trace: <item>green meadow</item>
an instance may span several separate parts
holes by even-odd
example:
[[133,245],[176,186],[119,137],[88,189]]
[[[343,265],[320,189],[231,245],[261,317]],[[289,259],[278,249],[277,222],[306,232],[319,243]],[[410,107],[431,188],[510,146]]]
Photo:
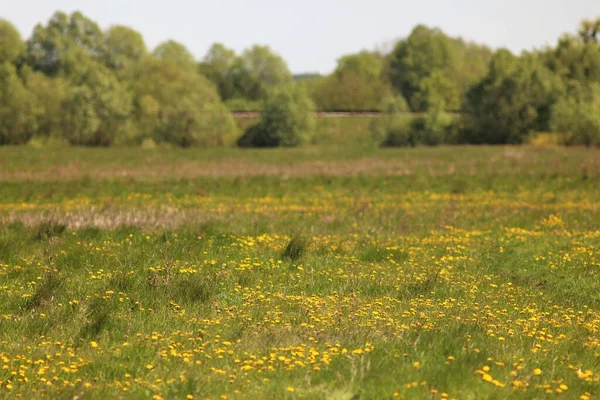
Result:
[[[580,148],[490,147],[445,147],[383,150],[372,146],[326,146],[341,141],[331,134],[331,143],[294,149],[44,148],[0,147],[0,398],[309,399],[527,399],[536,398],[591,399],[600,392],[600,151]],[[344,119],[321,121],[321,128],[335,131]]]

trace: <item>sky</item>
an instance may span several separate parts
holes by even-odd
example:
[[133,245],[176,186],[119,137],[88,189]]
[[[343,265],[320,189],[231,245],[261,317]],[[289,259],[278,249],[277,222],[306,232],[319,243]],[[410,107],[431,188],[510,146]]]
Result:
[[202,58],[212,43],[219,42],[239,52],[254,44],[266,44],[285,59],[293,73],[315,72],[328,73],[335,69],[336,61],[342,55],[376,48],[389,49],[397,39],[407,36],[415,25],[422,23],[440,28],[448,34],[488,45],[494,48],[505,47],[515,52],[554,44],[564,32],[576,33],[580,20],[600,17],[600,0],[426,0],[422,1],[380,0],[254,0],[250,1],[234,0],[165,0],[0,0],[0,18],[8,19],[18,28],[24,38],[28,38],[37,23],[45,23],[56,10],[70,12],[78,10],[99,24],[103,29],[115,24],[127,25],[141,32],[150,48],[170,38],[184,44],[198,59]]

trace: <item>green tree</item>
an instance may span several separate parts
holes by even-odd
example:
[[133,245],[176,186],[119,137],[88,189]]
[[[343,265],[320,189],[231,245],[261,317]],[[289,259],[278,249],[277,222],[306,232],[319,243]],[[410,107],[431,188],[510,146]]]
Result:
[[292,81],[292,76],[284,60],[267,46],[255,45],[249,49],[245,50],[237,60],[233,69],[235,86],[240,96],[250,100],[259,100],[264,98],[269,88],[280,84],[287,83]]
[[184,45],[173,40],[169,40],[160,44],[153,50],[152,54],[156,59],[175,64],[177,66],[181,68],[196,68],[196,62],[194,57]]
[[587,84],[576,84],[571,87],[567,96],[562,96],[553,107],[550,127],[552,131],[563,134],[563,142],[568,145],[600,146],[600,83],[595,82]]
[[32,35],[26,43],[26,62],[35,69],[53,75],[62,71],[66,63],[70,63],[69,59],[73,59],[73,52],[94,58],[99,59],[105,54],[104,45],[104,38],[102,32],[97,24],[79,12],[75,12],[68,16],[64,13],[56,12],[45,26],[39,24],[35,27]]
[[313,113],[315,108],[314,103],[302,88],[294,84],[286,84],[269,89],[263,104],[260,123],[249,128],[237,143],[242,147],[271,147],[284,146],[288,147],[295,146],[308,142],[310,135],[314,129],[315,121]]
[[58,137],[62,136],[65,131],[63,124],[66,104],[70,96],[70,85],[68,81],[60,77],[49,77],[41,72],[32,70],[29,66],[24,66],[20,72],[21,77],[25,86],[33,97],[35,106],[33,111],[37,122],[37,135]]
[[[444,111],[442,104],[438,104],[429,108],[427,112],[411,120],[409,133],[410,143],[414,146],[419,145],[434,146],[442,144],[449,144],[454,143],[453,130],[452,128],[454,121],[452,116]],[[388,137],[388,144],[391,138]]]
[[381,104],[382,100],[390,94],[390,89],[386,83],[381,80],[370,80],[353,71],[337,74],[335,73],[327,77],[321,79],[313,90],[312,96],[319,110],[326,111],[371,111],[378,110]]
[[113,69],[119,70],[130,67],[141,60],[147,53],[147,48],[142,35],[138,32],[128,27],[120,25],[114,25],[107,30],[104,34],[104,46],[105,50],[104,59],[106,65]]
[[564,90],[561,79],[553,73],[534,55],[526,54],[519,59],[506,50],[500,50],[495,55],[490,64],[488,75],[468,93],[465,108],[465,128],[461,139],[470,143],[488,143],[492,144],[521,143],[530,131],[547,131],[549,127],[550,109]]
[[228,110],[221,102],[215,87],[204,77],[193,70],[182,68],[174,63],[149,59],[140,64],[135,72],[136,79],[133,83],[136,101],[135,111],[137,124],[145,130],[141,135],[184,147],[193,146],[201,146],[222,145],[224,136],[231,134],[235,129],[235,125]]
[[419,91],[413,97],[413,103],[418,110],[427,110],[440,108],[444,110],[459,110],[461,106],[461,96],[460,89],[455,82],[446,76],[440,71],[434,71],[431,75],[424,79],[420,82]]
[[20,34],[14,26],[9,21],[0,18],[0,63],[9,62],[13,63],[24,53],[25,45]]
[[432,82],[423,82],[433,78],[439,82],[439,78],[433,76],[442,76],[455,87],[449,92],[454,97],[446,99],[447,107],[451,107],[461,103],[462,94],[466,92],[470,86],[484,76],[492,53],[488,48],[465,42],[461,39],[450,38],[439,29],[418,25],[406,39],[399,41],[389,57],[389,73],[392,86],[407,99],[415,111],[423,111],[427,105],[431,103],[423,92],[424,88],[430,87]]
[[550,69],[563,78],[564,80],[581,82],[600,81],[600,45],[590,40],[584,40],[580,37],[568,35],[565,35],[559,39],[557,46],[540,53],[540,57]]
[[13,144],[25,144],[36,132],[37,128],[35,114],[35,107],[34,100],[31,94],[24,86],[18,76],[14,65],[8,62],[4,62],[0,64],[0,145]]
[[384,76],[385,59],[377,54],[365,51],[359,53],[347,55],[339,58],[336,70],[329,76],[317,80],[312,86],[311,94],[319,110],[328,111],[371,111],[378,110],[383,100],[390,95],[391,89]]
[[423,103],[422,99],[414,100],[415,95],[421,91],[422,81],[428,78],[436,71],[453,70],[457,62],[458,54],[454,50],[448,37],[438,29],[431,29],[422,25],[416,26],[408,37],[397,44],[391,56],[390,63],[390,78],[394,86],[410,103],[415,111],[422,110],[419,103]]
[[358,53],[346,55],[338,59],[335,74],[340,76],[346,73],[353,73],[358,75],[365,79],[372,80],[379,80],[383,78],[383,73],[386,60],[381,56],[379,54],[367,51],[362,51]]
[[236,90],[235,73],[234,68],[236,67],[237,57],[234,51],[226,47],[220,43],[214,43],[210,48],[202,61],[199,65],[199,71],[213,83],[218,89],[221,99],[226,100],[232,99],[239,95]]
[[105,66],[88,57],[79,59],[76,66],[71,66],[70,84],[72,88],[65,104],[63,126],[65,138],[72,144],[91,146],[108,146],[117,141],[124,141],[130,133],[130,125],[129,120],[132,108],[132,97],[119,82],[114,74]]
[[596,44],[600,42],[600,17],[595,20],[586,20],[582,21],[579,33],[580,38],[586,43],[591,42]]
[[379,118],[375,118],[371,120],[369,127],[374,143],[391,145],[396,146],[407,146],[411,145],[410,141],[408,125],[409,125],[409,119],[406,114],[410,111],[407,101],[400,95],[386,97],[381,105],[381,110],[382,114]]

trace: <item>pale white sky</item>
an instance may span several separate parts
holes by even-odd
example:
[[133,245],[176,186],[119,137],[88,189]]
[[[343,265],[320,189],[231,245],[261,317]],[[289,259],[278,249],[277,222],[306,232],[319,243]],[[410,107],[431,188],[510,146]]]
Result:
[[423,1],[383,0],[358,1],[354,0],[305,0],[301,1],[277,0],[200,0],[196,1],[174,0],[165,1],[151,0],[0,0],[0,17],[12,21],[25,38],[29,36],[35,24],[46,21],[57,10],[68,12],[79,10],[105,28],[113,24],[129,25],[141,32],[150,48],[167,39],[175,39],[185,45],[200,59],[212,43],[218,41],[238,51],[253,44],[267,44],[284,57],[293,72],[330,72],[341,55],[366,49],[371,49],[407,35],[416,24],[421,23],[442,28],[446,33],[487,44],[493,47],[507,47],[515,52],[554,43],[563,32],[576,32],[580,19],[600,17],[600,0],[427,0]]

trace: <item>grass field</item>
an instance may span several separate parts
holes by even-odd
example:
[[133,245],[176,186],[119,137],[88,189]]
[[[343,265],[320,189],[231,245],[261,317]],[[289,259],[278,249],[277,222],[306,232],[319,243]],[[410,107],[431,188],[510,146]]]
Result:
[[65,149],[44,150],[0,147],[0,398],[306,399],[475,399],[538,398],[589,399],[600,393],[600,151],[583,149],[543,149],[527,147],[443,147],[430,149],[384,150],[369,148],[312,147],[285,150]]

